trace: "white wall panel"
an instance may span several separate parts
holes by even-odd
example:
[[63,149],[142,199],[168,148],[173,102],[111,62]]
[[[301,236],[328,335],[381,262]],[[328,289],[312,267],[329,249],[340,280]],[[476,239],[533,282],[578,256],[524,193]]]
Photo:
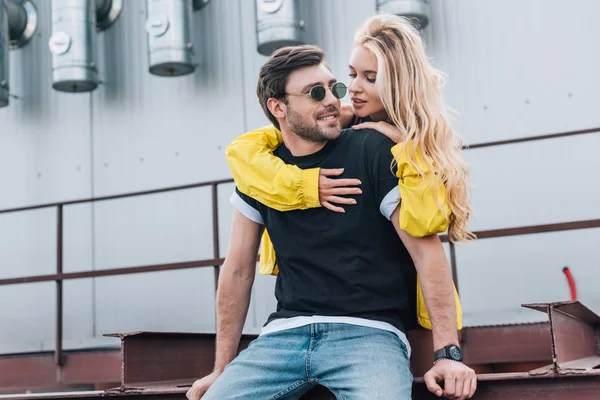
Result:
[[600,194],[600,187],[592,171],[600,171],[600,159],[596,156],[600,143],[600,134],[591,134],[564,138],[469,150],[464,153],[471,169],[472,204],[475,214],[472,227],[478,230],[541,224],[600,218],[600,210],[597,205]]
[[596,312],[600,312],[600,297],[597,289],[600,278],[600,264],[597,257],[592,256],[597,252],[600,235],[600,229],[527,235],[493,239],[482,239],[468,247],[457,247],[457,260],[460,294],[463,302],[465,326],[493,324],[530,322],[543,319],[543,313],[521,309],[521,304],[528,303],[569,300],[570,296],[567,281],[562,271],[563,267],[568,266],[573,274],[577,285],[579,299]]
[[55,301],[56,285],[53,281],[21,285],[2,286],[0,292],[0,303],[2,307],[0,313],[1,322],[0,337],[0,354],[23,352],[35,352],[44,350],[44,342],[54,337],[55,327]]
[[64,94],[52,89],[52,65],[48,42],[51,31],[50,2],[36,1],[39,14],[37,33],[25,47],[9,52],[10,90],[19,99],[11,99],[8,107],[0,108],[0,180],[3,184],[0,208],[15,207],[89,196],[90,190],[90,94]]
[[112,332],[151,331],[190,332],[215,332],[214,286],[203,285],[204,282],[214,282],[212,267],[199,269],[158,272],[100,278],[96,279],[96,297],[98,306],[96,310],[97,325],[95,334],[100,335]]
[[[600,117],[596,99],[600,86],[600,78],[596,72],[600,67],[600,55],[591,49],[596,47],[593,38],[600,35],[600,27],[595,22],[600,10],[600,3],[593,0],[580,0],[569,3],[557,0],[462,1],[456,0],[432,0],[433,19],[427,33],[431,36],[433,64],[450,75],[445,94],[448,103],[460,113],[462,122],[456,126],[469,143],[476,143],[590,128],[600,126]],[[576,9],[577,18],[565,17]]]
[[[127,1],[117,24],[98,36],[98,68],[103,84],[91,94],[66,94],[51,90],[51,58],[47,47],[50,31],[50,2],[37,0],[41,23],[37,35],[27,47],[10,53],[11,91],[20,97],[0,111],[0,208],[150,189],[230,177],[223,149],[236,135],[268,123],[254,94],[259,68],[267,58],[256,53],[254,0],[218,0],[193,14],[193,40],[199,66],[194,74],[177,78],[160,78],[148,74],[145,0]],[[455,125],[469,144],[600,126],[596,95],[600,92],[599,57],[595,40],[600,30],[594,19],[600,12],[600,3],[593,0],[577,0],[577,18],[564,18],[570,10],[559,0],[460,1],[432,0],[432,21],[424,33],[431,62],[450,76],[443,95],[462,117]],[[594,150],[600,147],[600,134],[465,151],[471,169],[475,218],[472,229],[489,229],[599,217],[595,200],[599,195],[594,172],[600,169]],[[67,272],[213,258],[210,188],[147,197],[65,207],[64,268]],[[568,289],[559,268],[568,263],[578,282],[582,300],[596,308],[600,302],[594,290],[599,278],[593,256],[599,240],[598,230],[481,240],[468,247],[457,246],[460,291],[467,325],[537,320],[543,317],[519,309],[520,302],[564,299]],[[70,281],[65,283],[65,348],[108,344],[102,333],[131,330],[214,331],[213,268],[209,268]],[[0,274],[1,278],[55,272],[55,209],[0,216]],[[0,303],[16,306],[1,308],[0,317],[10,328],[0,330],[0,353],[54,348],[54,282],[39,284],[0,287]],[[347,63],[355,31],[375,11],[375,0],[301,0],[308,42],[322,47],[337,78],[347,83]],[[244,332],[257,332],[275,306],[274,277],[258,275]],[[220,256],[226,256],[232,211],[229,199],[233,184],[219,187]]]
[[113,28],[99,36],[99,46],[101,57],[99,64],[102,78],[105,82],[94,94],[94,118],[93,129],[94,151],[94,193],[98,195],[167,186],[222,178],[229,175],[224,156],[224,146],[235,135],[243,131],[243,110],[242,65],[239,61],[241,52],[238,1],[229,0],[212,2],[200,11],[193,14],[194,33],[193,43],[201,61],[194,74],[171,78],[159,77],[148,74],[147,41],[144,27],[146,19],[145,1],[125,2],[122,15]]

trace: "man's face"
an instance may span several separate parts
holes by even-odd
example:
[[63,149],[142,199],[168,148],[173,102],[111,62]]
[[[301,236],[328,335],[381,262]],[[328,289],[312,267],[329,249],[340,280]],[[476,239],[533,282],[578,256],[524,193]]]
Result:
[[[330,87],[337,81],[330,71],[322,64],[303,68],[293,72],[289,75],[286,90],[286,120],[284,121],[293,132],[305,140],[315,142],[322,142],[340,137],[341,129],[340,109],[341,101],[332,94]],[[311,89],[317,85],[323,85],[326,89],[325,98],[320,102],[313,100],[310,96]]]

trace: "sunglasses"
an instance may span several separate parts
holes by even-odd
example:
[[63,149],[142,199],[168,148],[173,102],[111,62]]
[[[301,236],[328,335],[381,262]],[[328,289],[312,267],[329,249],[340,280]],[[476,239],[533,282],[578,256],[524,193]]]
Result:
[[[316,85],[311,88],[310,92],[305,94],[295,94],[285,93],[285,95],[302,96],[310,96],[314,101],[319,102],[325,100],[327,88],[322,85]],[[338,99],[343,98],[347,92],[347,88],[345,84],[341,82],[336,82],[329,88],[334,96]]]

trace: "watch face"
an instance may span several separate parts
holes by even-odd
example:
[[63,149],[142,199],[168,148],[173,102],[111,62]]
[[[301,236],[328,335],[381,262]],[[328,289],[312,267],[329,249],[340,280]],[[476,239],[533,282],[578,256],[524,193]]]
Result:
[[460,348],[459,348],[456,346],[451,346],[449,349],[449,353],[452,358],[453,359],[457,360],[461,360],[462,358],[462,354]]

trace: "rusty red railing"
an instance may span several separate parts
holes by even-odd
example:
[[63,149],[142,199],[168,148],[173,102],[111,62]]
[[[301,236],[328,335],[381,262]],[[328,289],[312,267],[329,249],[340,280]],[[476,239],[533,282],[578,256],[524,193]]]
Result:
[[[56,208],[57,212],[56,269],[56,274],[26,276],[0,279],[0,286],[50,281],[55,281],[57,286],[56,297],[56,336],[55,361],[58,366],[62,366],[64,361],[62,344],[63,332],[63,281],[72,279],[91,278],[129,274],[213,266],[214,270],[215,288],[218,281],[219,268],[224,262],[219,253],[218,189],[218,185],[233,183],[233,179],[223,179],[192,184],[121,194],[50,203],[0,210],[0,215],[4,214],[48,208]],[[213,258],[193,261],[163,264],[125,267],[99,270],[63,273],[63,211],[65,206],[86,203],[91,203],[142,196],[197,188],[211,186],[213,242]],[[600,227],[600,219],[580,221],[489,230],[474,232],[479,239],[504,237],[508,236],[594,228]],[[454,244],[450,243],[450,262],[456,286],[458,291],[457,266]],[[443,241],[448,242],[447,236],[442,236]]]

